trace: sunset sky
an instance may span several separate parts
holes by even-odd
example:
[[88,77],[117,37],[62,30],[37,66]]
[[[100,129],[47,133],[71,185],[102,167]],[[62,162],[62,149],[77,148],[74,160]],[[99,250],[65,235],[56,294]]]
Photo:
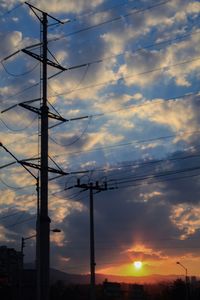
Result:
[[[82,184],[99,181],[100,185],[107,181],[109,190],[94,194],[96,266],[97,273],[135,276],[184,274],[184,270],[175,262],[180,261],[188,270],[188,274],[200,276],[200,114],[199,110],[200,80],[200,2],[185,0],[158,1],[152,0],[33,0],[29,2],[65,23],[48,26],[48,58],[67,68],[81,66],[52,77],[48,82],[48,99],[50,110],[70,120],[49,130],[49,166],[57,168],[56,164],[68,173],[88,171],[84,173],[69,175],[49,182],[49,213],[51,220],[51,228],[61,228],[61,233],[51,234],[51,266],[68,273],[89,273],[89,192],[73,187],[79,177]],[[40,42],[40,22],[24,2],[15,0],[0,0],[0,74],[0,111],[21,102],[40,98],[40,63],[19,50]],[[0,178],[0,244],[20,249],[21,236],[27,237],[35,233],[36,207],[35,179],[17,163],[1,169]],[[39,154],[38,138],[40,123],[37,115],[16,105],[14,108],[0,115],[0,141],[19,159],[37,158]],[[35,239],[26,241],[25,262],[35,261]],[[11,163],[13,159],[4,149],[0,148],[1,161],[0,166]],[[58,70],[48,67],[48,77],[54,75]],[[139,261],[143,263],[141,268],[135,268],[134,261]],[[41,49],[37,45],[32,51],[39,54]],[[55,120],[50,120],[50,127],[56,124]],[[34,106],[39,107],[39,102],[33,102]],[[49,18],[49,25],[55,22]]]

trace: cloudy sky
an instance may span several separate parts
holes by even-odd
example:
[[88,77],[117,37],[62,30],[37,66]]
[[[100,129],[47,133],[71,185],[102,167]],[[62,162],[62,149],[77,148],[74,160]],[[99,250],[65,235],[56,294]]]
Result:
[[[125,275],[181,274],[185,271],[175,264],[178,260],[188,268],[189,274],[199,275],[200,235],[200,178],[199,125],[200,121],[199,104],[200,60],[200,2],[185,0],[158,1],[140,0],[72,0],[31,0],[31,4],[64,21],[64,26],[49,18],[48,39],[48,58],[66,68],[79,67],[53,76],[48,82],[48,102],[51,111],[71,121],[56,126],[55,120],[50,120],[49,141],[49,165],[55,168],[57,163],[66,173],[88,171],[49,181],[49,212],[52,228],[57,227],[63,231],[59,234],[51,234],[51,266],[70,273],[87,273],[89,269],[89,192],[73,187],[79,178],[82,184],[99,181],[100,185],[108,184],[108,190],[94,194],[96,265],[97,272]],[[41,94],[40,82],[41,67],[38,61],[18,50],[35,44],[31,51],[40,54],[40,21],[25,3],[15,0],[0,0],[0,33],[1,41],[0,54],[1,66],[0,99],[1,111],[18,103],[39,98]],[[36,207],[35,179],[17,163],[1,169],[0,178],[0,244],[20,249],[21,236],[27,237],[35,233]],[[0,115],[1,143],[19,159],[37,158],[39,154],[40,121],[37,115],[18,106]],[[25,261],[33,261],[35,253],[35,239],[26,241]],[[13,158],[1,147],[1,166],[13,162]],[[134,268],[133,261],[143,261],[143,267],[140,271]],[[48,77],[54,75],[58,71],[49,66]],[[39,107],[40,102],[36,101],[32,105]]]

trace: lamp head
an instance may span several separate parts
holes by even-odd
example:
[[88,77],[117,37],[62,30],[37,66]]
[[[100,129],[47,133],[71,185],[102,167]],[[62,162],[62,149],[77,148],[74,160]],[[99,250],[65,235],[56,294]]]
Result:
[[60,233],[62,231],[60,229],[57,228],[50,230],[55,233]]

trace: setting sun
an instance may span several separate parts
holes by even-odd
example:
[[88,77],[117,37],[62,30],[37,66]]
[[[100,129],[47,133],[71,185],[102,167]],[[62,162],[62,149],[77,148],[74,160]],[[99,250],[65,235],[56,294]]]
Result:
[[141,269],[142,265],[142,262],[140,261],[135,261],[133,264],[136,269]]

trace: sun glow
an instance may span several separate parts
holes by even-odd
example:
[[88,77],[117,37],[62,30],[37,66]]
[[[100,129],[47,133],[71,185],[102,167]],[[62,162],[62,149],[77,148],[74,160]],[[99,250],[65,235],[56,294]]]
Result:
[[141,269],[142,267],[142,262],[140,261],[135,261],[133,264],[136,269]]

